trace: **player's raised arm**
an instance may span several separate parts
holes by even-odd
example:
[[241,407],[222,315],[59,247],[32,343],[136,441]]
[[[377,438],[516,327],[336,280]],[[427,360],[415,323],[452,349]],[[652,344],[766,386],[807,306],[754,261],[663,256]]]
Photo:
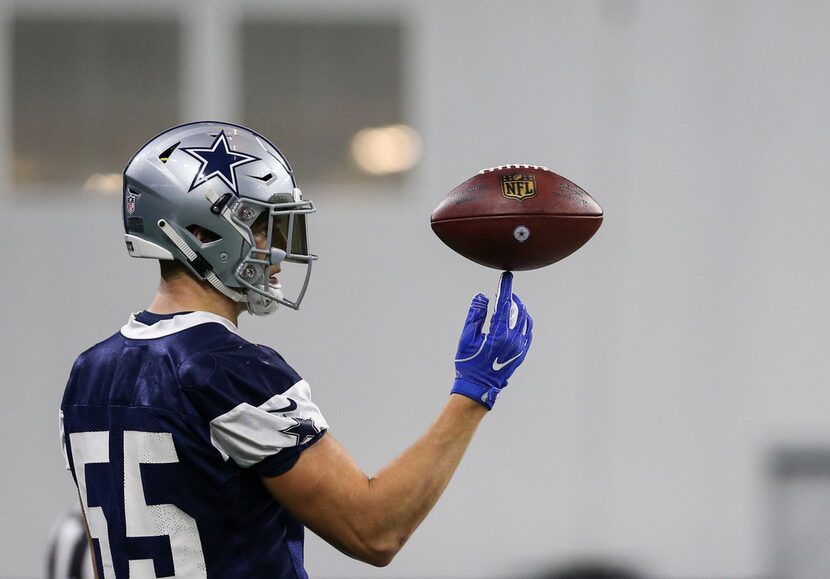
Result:
[[532,321],[521,301],[512,293],[512,274],[504,273],[501,278],[496,307],[487,335],[481,332],[487,313],[488,299],[481,293],[474,297],[465,322],[455,362],[456,376],[450,399],[437,418],[421,438],[371,479],[358,467],[344,448],[329,433],[305,451],[291,470],[277,477],[263,477],[264,485],[294,516],[323,538],[348,555],[371,564],[381,566],[388,564],[432,508],[446,487],[480,422],[527,353],[532,337]]

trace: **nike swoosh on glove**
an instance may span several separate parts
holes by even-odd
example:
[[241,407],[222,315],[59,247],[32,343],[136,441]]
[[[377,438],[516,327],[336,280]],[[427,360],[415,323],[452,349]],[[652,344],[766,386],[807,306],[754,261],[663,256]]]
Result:
[[455,360],[456,378],[450,393],[465,395],[492,410],[498,395],[507,384],[510,377],[524,359],[531,343],[533,322],[521,300],[512,291],[512,273],[504,272],[501,277],[496,302],[496,308],[491,321],[488,334],[483,333],[482,328],[487,314],[488,298],[480,293],[474,296],[464,325]]

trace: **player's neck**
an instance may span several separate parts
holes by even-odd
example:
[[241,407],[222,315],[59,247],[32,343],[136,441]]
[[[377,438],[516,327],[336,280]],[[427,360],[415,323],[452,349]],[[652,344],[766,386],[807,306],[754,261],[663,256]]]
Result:
[[205,311],[221,316],[238,326],[238,305],[205,282],[200,282],[187,274],[183,273],[161,279],[160,285],[152,302],[147,309],[152,312],[160,314],[173,313],[184,311]]

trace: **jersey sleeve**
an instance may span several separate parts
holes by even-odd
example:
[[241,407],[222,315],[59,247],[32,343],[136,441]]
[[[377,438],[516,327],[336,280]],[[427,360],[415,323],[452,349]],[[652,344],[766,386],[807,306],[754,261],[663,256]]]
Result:
[[247,344],[230,352],[198,354],[185,360],[180,367],[178,373],[183,390],[196,410],[209,424],[211,442],[225,460],[232,460],[242,468],[253,468],[262,476],[276,476],[285,472],[293,466],[303,450],[318,440],[329,427],[317,405],[312,402],[310,386],[284,360],[271,350]]

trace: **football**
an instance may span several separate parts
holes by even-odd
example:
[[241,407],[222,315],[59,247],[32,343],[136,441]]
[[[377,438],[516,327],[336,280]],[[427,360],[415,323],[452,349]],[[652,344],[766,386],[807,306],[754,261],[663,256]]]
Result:
[[463,256],[481,265],[502,270],[529,270],[546,266],[565,258],[585,244],[597,231],[603,221],[603,211],[595,200],[581,187],[544,167],[532,165],[512,164],[485,169],[464,182],[449,193],[431,214],[431,228],[445,244]]

